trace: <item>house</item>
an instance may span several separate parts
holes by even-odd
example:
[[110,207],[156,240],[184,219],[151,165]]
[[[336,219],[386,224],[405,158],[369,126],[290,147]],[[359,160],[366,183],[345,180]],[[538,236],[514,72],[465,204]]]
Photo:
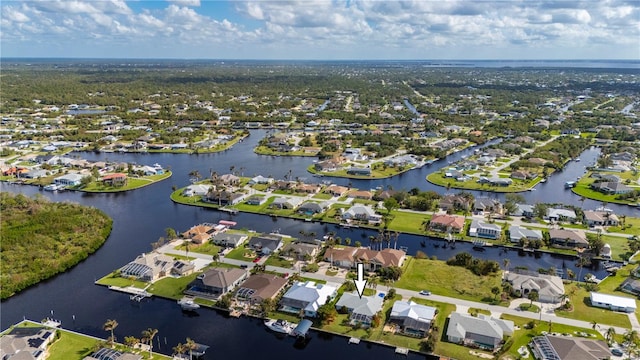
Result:
[[241,193],[236,193],[229,191],[225,189],[217,190],[211,189],[203,199],[204,201],[220,205],[220,206],[235,205],[241,202],[245,195]]
[[573,336],[559,336],[547,334],[546,335],[534,337],[529,345],[533,353],[534,358],[538,360],[602,360],[611,358],[611,352],[606,342],[599,340],[591,340],[586,338]]
[[439,207],[444,211],[455,210],[469,210],[471,206],[469,201],[466,197],[459,195],[448,194],[448,195],[443,196],[439,203]]
[[225,185],[230,186],[236,186],[240,184],[240,177],[237,176],[232,174],[225,174],[218,177],[218,181]]
[[525,204],[515,204],[516,206],[516,211],[509,215],[518,216],[520,216],[528,218],[533,218],[534,216],[534,207],[533,205]]
[[351,167],[346,170],[347,174],[361,176],[371,176],[371,168],[365,167],[367,168],[355,167]]
[[406,335],[421,338],[426,337],[427,334],[436,315],[437,309],[433,307],[418,304],[412,301],[407,301],[401,300],[394,303],[390,313],[389,322],[399,325],[401,332]]
[[295,197],[281,197],[274,199],[272,203],[268,205],[270,208],[281,209],[295,209],[301,204],[303,200],[299,198]]
[[33,169],[31,170],[30,170],[23,175],[24,178],[32,179],[43,178],[41,177],[46,177],[48,174],[47,170],[39,169]]
[[54,183],[58,185],[71,186],[69,187],[77,186],[81,184],[81,181],[84,176],[78,173],[71,173],[58,177],[54,179]]
[[509,238],[512,243],[519,243],[521,239],[526,239],[527,241],[542,240],[543,238],[542,232],[539,230],[533,230],[522,227],[517,225],[513,225],[509,227]]
[[254,249],[258,253],[263,255],[267,255],[272,253],[280,248],[283,244],[282,237],[278,235],[268,234],[270,235],[256,236],[251,238],[248,243],[248,246]]
[[349,314],[349,322],[352,326],[358,324],[367,327],[372,326],[374,314],[375,315],[382,310],[384,298],[376,295],[368,296],[364,296],[360,297],[355,291],[350,293],[344,293],[335,305],[336,309],[340,312],[345,311]]
[[120,273],[122,277],[132,277],[139,280],[149,282],[156,280],[169,274],[173,266],[174,261],[172,257],[155,252],[153,252],[146,254],[144,253],[138,256],[135,260],[120,268]]
[[366,271],[374,271],[379,268],[384,268],[393,266],[400,267],[406,258],[406,252],[402,250],[387,248],[379,251],[360,247],[361,248],[346,246],[342,247],[333,247],[326,250],[324,256],[324,260],[335,266],[348,269],[355,268],[357,263],[364,263]]
[[325,193],[329,193],[333,196],[339,196],[337,197],[344,195],[350,189],[347,187],[336,185],[329,185],[324,191]]
[[370,206],[366,205],[357,204],[352,206],[347,210],[343,212],[342,217],[343,220],[354,220],[365,221],[371,223],[376,223],[381,222],[382,216],[376,213],[374,209]]
[[563,229],[550,229],[549,232],[551,245],[555,247],[566,248],[584,248],[588,247],[588,242],[585,234],[583,231]]
[[510,283],[515,291],[519,290],[522,297],[527,297],[530,292],[537,291],[539,296],[538,301],[546,303],[558,303],[562,301],[563,295],[565,292],[564,285],[561,278],[557,276],[521,271],[509,271],[505,273],[503,281]]
[[298,314],[303,310],[304,316],[311,317],[316,317],[318,308],[337,296],[337,287],[326,284],[317,284],[311,280],[305,282],[295,282],[292,286],[282,297],[280,301],[280,310],[291,313]]
[[474,316],[466,313],[452,312],[449,317],[449,321],[446,333],[447,341],[492,351],[497,349],[502,342],[505,336],[512,336],[514,332],[514,322],[509,320],[504,320],[481,314]]
[[284,289],[288,282],[288,280],[284,277],[279,275],[263,273],[257,273],[252,275],[245,281],[239,287],[235,294],[236,299],[247,301],[255,305],[259,304],[268,299],[275,299]]
[[464,227],[465,223],[465,218],[461,216],[452,215],[444,214],[434,214],[431,219],[429,223],[429,229],[433,231],[446,232],[461,233]]
[[325,172],[330,172],[338,170],[340,167],[340,163],[336,161],[332,160],[326,160],[314,164],[314,168],[316,171]]
[[261,175],[254,177],[249,181],[249,185],[258,184],[270,184],[274,182],[274,179],[269,177],[269,178],[268,178]]
[[182,195],[185,196],[191,197],[192,196],[205,196],[209,191],[212,187],[211,185],[193,184],[188,186],[183,190]]
[[513,179],[522,180],[524,181],[537,178],[538,174],[534,172],[533,173],[525,170],[515,170],[517,171],[512,171],[510,177]]
[[302,184],[298,184],[294,185],[295,191],[308,194],[314,194],[318,193],[321,189],[322,188],[320,185],[316,184],[308,184],[300,183]]
[[210,268],[203,273],[197,276],[197,278],[189,284],[184,292],[185,294],[204,298],[215,299],[231,291],[248,277],[248,271],[244,269],[234,268]]
[[244,234],[239,234],[231,233],[224,231],[226,232],[218,232],[211,238],[211,242],[215,244],[220,246],[232,248],[236,248],[247,240],[248,236]]
[[546,214],[546,219],[550,221],[556,221],[554,222],[563,221],[569,221],[573,222],[578,218],[573,210],[556,208],[548,208]]
[[96,351],[90,355],[83,358],[83,360],[142,360],[144,356],[137,354],[127,352],[123,352],[116,350],[112,348],[107,348],[103,347]]
[[302,242],[298,242],[294,243],[290,243],[283,248],[280,253],[293,258],[297,260],[307,260],[314,259],[317,254],[319,250],[319,246],[315,244],[306,243]]
[[636,311],[636,303],[634,298],[630,298],[595,292],[591,292],[590,297],[591,305],[597,307],[608,309],[613,311],[617,311],[629,313],[632,313]]
[[308,201],[299,206],[296,210],[296,212],[303,214],[309,215],[318,214],[323,212],[329,207],[330,203],[329,202],[325,202],[317,203],[319,202]]
[[500,226],[482,221],[483,220],[474,219],[471,223],[469,230],[469,236],[475,237],[479,237],[493,239],[497,239],[500,237],[502,230]]
[[593,189],[606,194],[625,194],[634,190],[630,187],[619,182],[595,182],[590,185]]
[[348,193],[348,197],[358,199],[362,199],[369,200],[372,198],[372,194],[370,191],[356,190],[352,190]]
[[184,238],[189,239],[194,243],[197,244],[203,244],[209,241],[214,233],[216,232],[215,228],[212,224],[205,223],[194,226],[185,232],[180,235]]
[[623,281],[619,287],[620,290],[624,292],[629,293],[636,296],[640,296],[640,280],[636,278],[632,277],[629,277]]
[[600,226],[616,226],[619,224],[619,220],[617,216],[611,212],[601,211],[597,211],[585,210],[584,213],[584,221],[589,227]]
[[195,265],[191,262],[184,260],[176,260],[173,264],[170,273],[177,276],[186,276],[192,274],[195,270]]
[[502,214],[503,210],[503,206],[499,200],[487,198],[476,198],[473,207],[473,211],[481,214],[485,212],[490,212],[496,214]]
[[251,195],[245,202],[246,204],[251,205],[261,205],[266,202],[267,198],[267,197],[260,195]]
[[48,345],[56,339],[56,331],[52,329],[44,327],[22,327],[16,326],[6,333],[0,338],[0,359],[7,360],[11,359],[39,360],[43,360],[49,356],[47,349]]
[[526,159],[529,163],[535,166],[543,166],[548,163],[553,162],[551,161],[546,159],[538,158],[528,158],[530,159]]
[[123,173],[111,173],[113,174],[108,174],[102,177],[101,181],[106,185],[111,186],[122,186],[126,184],[127,182],[127,175]]

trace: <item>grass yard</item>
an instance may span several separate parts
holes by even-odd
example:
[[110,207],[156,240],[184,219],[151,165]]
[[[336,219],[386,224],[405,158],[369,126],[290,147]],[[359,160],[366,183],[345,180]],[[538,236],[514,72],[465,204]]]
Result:
[[312,196],[313,199],[324,200],[329,200],[333,198],[334,197],[330,194],[324,193],[317,193]]
[[46,358],[49,360],[73,360],[75,359],[80,360],[89,355],[93,352],[94,346],[100,342],[100,340],[74,333],[58,330],[60,338],[53,342],[49,348],[50,355]]
[[156,175],[139,178],[127,177],[127,183],[123,186],[118,187],[108,186],[104,185],[101,181],[94,181],[88,184],[86,187],[78,189],[79,191],[90,192],[119,192],[137,189],[171,177],[172,173],[168,171],[164,174]]
[[[531,319],[503,314],[500,318],[513,321],[517,328],[514,333],[513,338],[513,343],[501,358],[501,359],[505,359],[509,358],[514,359],[521,358],[517,351],[521,346],[525,346],[530,342],[533,337],[541,335],[543,331],[551,333],[568,334],[575,336],[579,333],[585,333],[591,335],[589,338],[594,339],[604,339],[596,330],[575,327],[567,325],[546,322],[532,321]],[[530,329],[525,329],[525,325],[531,322],[536,325]]]
[[[222,249],[222,247],[209,242],[200,245],[196,244],[188,244],[188,250],[190,252],[208,255],[212,256],[218,254]],[[177,250],[187,251],[187,246],[183,243],[175,248]]]
[[146,290],[154,295],[178,300],[184,296],[183,292],[189,283],[195,279],[199,273],[195,273],[190,275],[178,278],[171,277],[167,277],[157,281],[152,284],[152,285]]
[[624,221],[625,224],[624,227],[620,226],[612,226],[607,228],[607,232],[622,233],[633,235],[637,235],[640,231],[640,218],[634,217],[626,217]]
[[132,286],[138,288],[143,289],[149,284],[145,282],[136,280],[130,278],[122,277],[115,272],[113,272],[108,275],[96,281],[96,284],[107,286],[126,287]]
[[606,235],[602,235],[602,239],[605,244],[609,244],[611,246],[612,256],[613,260],[627,260],[633,253],[629,247],[629,240],[623,237]]
[[481,302],[493,302],[494,296],[491,292],[492,287],[501,285],[501,279],[500,275],[487,276],[483,277],[473,274],[470,270],[460,267],[447,265],[444,261],[437,260],[419,259],[410,257],[405,266],[403,274],[399,280],[394,285],[398,287],[418,291],[424,289],[429,289],[432,293],[440,295]]
[[[591,199],[603,202],[623,204],[628,204],[637,202],[637,200],[625,200],[615,199],[619,195],[611,194],[605,194],[594,190],[589,187],[596,179],[591,177],[592,172],[588,172],[578,181],[576,185],[572,190],[575,194]],[[624,181],[625,177],[630,179],[631,175],[630,171],[628,175],[623,175],[626,173],[603,173],[606,174],[613,174],[620,177]],[[640,188],[636,187],[633,189],[640,189]]]
[[422,213],[418,213],[395,210],[391,212],[392,219],[388,225],[388,229],[393,231],[397,231],[405,233],[420,234],[424,234],[423,226],[423,222],[430,219],[431,215],[426,214]]
[[526,191],[536,185],[542,178],[540,177],[528,181],[516,180],[514,179],[512,184],[508,186],[492,186],[488,184],[483,184],[477,183],[477,178],[472,178],[466,181],[457,181],[451,178],[446,178],[442,172],[435,172],[427,176],[427,181],[443,187],[449,187],[457,189],[478,190],[492,192],[506,193],[515,192],[521,192]]
[[574,282],[566,287],[566,292],[570,297],[570,301],[573,306],[573,311],[568,311],[556,310],[556,315],[563,317],[575,319],[589,322],[594,321],[601,325],[610,325],[628,328],[632,327],[626,314],[590,306],[590,295],[588,291],[582,287],[578,287]]

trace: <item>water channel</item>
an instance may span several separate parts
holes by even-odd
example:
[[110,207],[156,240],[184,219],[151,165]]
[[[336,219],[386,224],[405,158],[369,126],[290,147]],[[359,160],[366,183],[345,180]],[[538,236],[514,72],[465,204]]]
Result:
[[[253,131],[251,136],[231,149],[221,153],[193,155],[178,154],[78,153],[82,157],[93,160],[113,160],[170,166],[174,174],[170,179],[141,189],[121,194],[88,194],[77,192],[50,193],[31,186],[1,184],[1,190],[33,195],[39,193],[56,201],[72,201],[100,208],[114,219],[113,231],[104,246],[86,260],[69,271],[22,292],[1,304],[0,328],[4,329],[26,317],[36,321],[52,315],[63,322],[63,327],[103,338],[109,336],[101,327],[107,319],[116,319],[119,323],[114,335],[121,341],[127,336],[137,336],[148,327],[159,329],[155,350],[170,354],[171,348],[188,337],[211,346],[212,358],[252,359],[277,355],[285,360],[301,356],[311,359],[339,358],[362,359],[396,357],[392,348],[371,344],[349,345],[345,338],[314,332],[310,341],[304,346],[297,346],[291,338],[278,338],[266,330],[260,321],[245,318],[229,319],[214,310],[200,309],[198,316],[186,315],[173,300],[153,299],[138,303],[131,302],[127,296],[93,284],[95,280],[133,260],[138,254],[150,251],[150,244],[163,235],[168,226],[182,232],[197,223],[233,219],[239,227],[264,232],[278,231],[295,236],[302,230],[323,234],[334,230],[339,236],[368,244],[368,236],[376,232],[362,229],[346,229],[335,226],[245,213],[231,215],[213,210],[175,204],[168,199],[173,186],[181,187],[189,184],[188,173],[195,169],[205,176],[214,171],[223,175],[233,166],[245,176],[266,175],[281,178],[291,170],[292,176],[311,182],[326,180],[363,189],[392,186],[396,189],[411,189],[434,190],[442,193],[446,191],[425,181],[426,175],[450,161],[472,153],[472,148],[430,165],[385,180],[357,180],[312,177],[304,169],[313,162],[313,158],[264,156],[253,154],[253,148],[264,135],[265,131]],[[498,260],[509,258],[512,266],[522,265],[533,269],[554,267],[575,269],[575,259],[555,255],[524,253],[488,247],[484,252],[474,252],[469,244],[458,243],[455,249],[432,246],[437,240],[411,235],[400,235],[397,246],[406,246],[410,255],[420,250],[444,260],[464,250],[479,257]],[[555,202],[579,205],[579,198],[562,186],[566,180],[574,180],[584,172],[584,165],[595,162],[599,150],[593,147],[581,154],[582,162],[572,162],[561,172],[552,176],[546,184],[539,184],[537,191],[524,193],[528,201]],[[639,216],[637,209],[609,204],[614,211],[632,216]],[[601,268],[587,269],[601,279],[606,274]],[[594,208],[602,204],[585,200],[585,208]],[[476,195],[503,197],[495,194],[476,192]],[[426,356],[413,354],[408,358],[417,359]]]

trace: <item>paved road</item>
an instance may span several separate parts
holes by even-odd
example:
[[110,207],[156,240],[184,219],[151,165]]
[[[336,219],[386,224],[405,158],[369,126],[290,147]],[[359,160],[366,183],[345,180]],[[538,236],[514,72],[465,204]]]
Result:
[[[395,288],[397,294],[401,295],[407,299],[413,297],[424,297],[434,301],[452,304],[456,305],[460,310],[467,309],[471,307],[481,309],[489,310],[493,316],[499,317],[502,314],[507,314],[527,318],[534,320],[564,324],[584,328],[591,328],[592,324],[589,322],[556,316],[553,310],[554,306],[549,304],[534,302],[541,310],[540,314],[516,309],[520,302],[530,302],[529,300],[523,299],[517,299],[508,307],[493,305],[433,294],[427,297],[421,295],[416,291],[405,289]],[[340,285],[346,281],[344,275],[347,271],[341,271],[338,276],[329,276],[319,272],[313,273],[301,272],[300,275],[306,277],[325,281],[331,283]],[[187,256],[187,252],[180,250],[175,250],[174,247],[182,240],[177,240],[158,249],[162,253]],[[237,266],[246,265],[249,269],[255,266],[255,264],[244,261],[221,257],[219,261]],[[293,269],[271,266],[266,266],[266,270],[283,274],[294,272],[299,269]],[[634,330],[640,331],[640,325],[635,315],[632,312],[629,316]],[[204,254],[189,252],[188,256],[213,261],[212,256]],[[378,285],[375,290],[386,293],[390,288],[386,286]],[[629,329],[614,326],[616,333],[621,334],[625,333]],[[602,332],[610,327],[607,325],[601,325],[598,329]],[[258,263],[263,265],[267,258],[263,258]]]

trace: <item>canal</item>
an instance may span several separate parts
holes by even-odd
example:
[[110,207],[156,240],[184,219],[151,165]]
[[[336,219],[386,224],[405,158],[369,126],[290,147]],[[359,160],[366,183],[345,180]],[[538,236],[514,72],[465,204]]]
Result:
[[[122,266],[140,254],[151,250],[151,243],[163,236],[167,226],[182,232],[197,223],[231,219],[238,222],[238,227],[264,232],[277,231],[295,236],[302,230],[322,234],[334,230],[338,236],[368,244],[368,237],[377,233],[363,229],[345,229],[334,225],[314,223],[243,213],[231,215],[213,210],[175,204],[168,199],[173,186],[182,187],[189,183],[189,172],[196,169],[205,176],[214,171],[220,174],[228,173],[232,166],[245,176],[266,175],[282,178],[291,170],[292,175],[310,182],[321,179],[309,176],[305,169],[312,163],[313,158],[263,156],[253,153],[253,147],[264,136],[264,131],[254,131],[251,136],[231,149],[222,153],[194,155],[174,154],[79,153],[83,158],[122,161],[170,166],[174,174],[170,179],[141,189],[121,194],[88,194],[77,192],[49,193],[30,186],[0,184],[2,191],[20,192],[28,195],[41,194],[55,201],[71,201],[100,208],[115,219],[112,234],[101,249],[69,271],[22,292],[2,303],[0,326],[2,330],[26,317],[36,321],[52,315],[63,322],[63,327],[103,338],[109,336],[101,327],[108,318],[120,322],[114,333],[121,342],[125,336],[140,336],[140,332],[150,327],[160,329],[154,349],[170,355],[171,348],[188,337],[211,346],[212,358],[254,359],[259,356],[289,359],[301,356],[311,359],[341,358],[362,359],[396,357],[392,348],[372,344],[348,345],[347,339],[314,332],[310,341],[304,347],[294,343],[292,338],[278,338],[266,330],[260,321],[245,318],[231,319],[213,310],[200,309],[197,316],[185,315],[174,301],[155,298],[134,304],[127,296],[93,284],[95,280]],[[494,248],[475,253],[470,244],[458,243],[454,249],[434,246],[442,241],[411,235],[400,235],[397,246],[405,246],[411,255],[420,250],[444,260],[462,251],[468,251],[478,257],[499,260],[509,257],[511,266],[526,266],[533,270],[550,267],[575,269],[575,260],[557,255],[524,253]],[[539,185],[537,191],[524,194],[528,201],[578,203],[578,197],[558,185],[570,178],[574,179],[584,171],[583,166],[596,158],[598,150],[593,148],[581,155],[582,162],[569,164],[563,172],[556,174],[545,184]],[[354,187],[366,189],[390,185],[397,189],[417,188],[444,192],[443,188],[425,182],[426,175],[443,165],[444,161],[455,159],[474,150],[470,149],[434,164],[385,180],[351,180]],[[584,269],[602,279],[604,272],[600,269]],[[346,185],[350,180],[330,178],[337,183]],[[418,359],[426,356],[413,354],[409,358]],[[601,204],[585,202],[585,207]]]

